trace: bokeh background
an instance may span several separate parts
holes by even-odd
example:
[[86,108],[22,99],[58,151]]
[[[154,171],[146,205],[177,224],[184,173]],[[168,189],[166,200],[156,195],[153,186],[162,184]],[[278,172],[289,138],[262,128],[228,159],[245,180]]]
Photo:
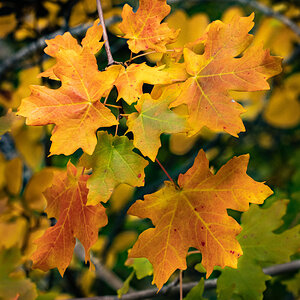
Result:
[[[127,261],[127,252],[136,240],[138,234],[153,225],[149,220],[142,220],[126,215],[127,210],[134,201],[157,190],[167,178],[157,164],[151,163],[146,169],[146,187],[134,189],[126,185],[119,185],[108,204],[109,224],[100,232],[99,239],[93,249],[94,260],[98,267],[97,273],[91,272],[84,264],[80,246],[76,247],[74,258],[63,279],[55,269],[46,273],[31,269],[30,256],[35,248],[33,241],[56,221],[49,220],[43,211],[46,204],[42,192],[51,184],[53,168],[64,168],[70,158],[75,164],[83,152],[79,150],[70,157],[61,156],[49,156],[51,126],[26,127],[23,118],[14,115],[22,99],[30,95],[29,84],[43,84],[58,88],[57,83],[48,79],[37,78],[38,74],[55,62],[43,53],[44,40],[70,30],[76,37],[81,38],[90,24],[97,18],[96,0],[0,0],[0,128],[1,139],[0,144],[0,299],[65,299],[115,294],[123,285],[126,278],[131,290],[151,288],[152,270],[147,261],[141,261],[132,268],[132,261]],[[212,132],[205,128],[196,136],[188,138],[183,134],[163,135],[161,148],[158,157],[173,178],[190,168],[200,148],[205,150],[213,171],[217,170],[235,155],[250,153],[248,174],[258,181],[265,181],[274,191],[274,195],[267,200],[263,206],[266,210],[279,201],[285,200],[286,211],[275,233],[280,234],[300,223],[300,52],[300,1],[263,0],[258,2],[243,0],[230,1],[222,0],[175,0],[169,1],[172,11],[165,21],[173,28],[182,28],[177,42],[168,46],[170,48],[179,47],[201,36],[209,23],[217,19],[227,22],[235,15],[246,16],[255,11],[254,43],[261,43],[275,55],[283,56],[283,72],[270,81],[271,91],[246,93],[232,92],[232,98],[242,103],[247,110],[243,116],[246,132],[240,134],[238,139],[227,134]],[[120,33],[118,27],[124,2],[119,0],[104,0],[102,3],[113,55],[116,61],[126,61],[130,56],[126,41],[118,37]],[[300,299],[300,276],[295,271],[268,279],[263,299]],[[203,277],[201,266],[195,267],[201,260],[200,253],[188,257],[188,270],[184,272],[184,282],[196,281]],[[150,54],[135,61],[154,65],[160,58],[160,54]],[[104,49],[96,56],[101,70],[106,67],[107,61]],[[204,296],[210,299],[217,299],[216,289],[205,291]],[[119,131],[123,134],[126,130],[126,120],[122,119]],[[177,295],[165,296],[156,299],[179,299]],[[139,1],[125,1],[137,9]],[[240,222],[240,213],[230,212]],[[211,278],[219,277],[220,271],[216,270]],[[18,298],[9,293],[10,289],[17,292]],[[145,92],[151,90],[151,86],[144,85]],[[243,299],[242,295],[236,295],[231,299]],[[298,259],[300,254],[295,254],[291,259]],[[112,91],[111,98],[116,97],[116,91]],[[179,276],[176,272],[170,281]]]

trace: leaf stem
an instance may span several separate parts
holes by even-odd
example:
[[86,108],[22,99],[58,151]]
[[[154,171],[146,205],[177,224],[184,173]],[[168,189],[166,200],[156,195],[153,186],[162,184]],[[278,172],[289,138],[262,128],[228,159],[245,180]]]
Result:
[[[115,131],[115,135],[113,136],[117,136],[118,131],[119,123],[116,125]],[[117,118],[119,122],[120,117],[120,110],[118,107],[118,117]]]
[[166,175],[171,182],[175,185],[177,185],[175,183],[169,174],[157,158],[155,160]]
[[87,168],[83,167],[81,174],[82,175],[84,175],[85,169]]
[[187,256],[188,255],[195,254],[200,254],[201,252],[197,250],[193,251],[188,252]]
[[119,106],[110,104],[104,103],[105,106],[107,106],[120,109],[123,107],[121,106]]
[[103,37],[105,44],[105,49],[107,54],[108,62],[108,66],[112,65],[116,63],[113,58],[110,47],[108,37],[104,20],[103,12],[101,2],[101,0],[96,0],[97,4],[97,8],[100,21],[101,24],[103,29]]
[[[131,61],[136,59],[137,58],[145,56],[151,54],[160,53],[162,52],[153,51],[149,51],[151,52],[146,52],[133,57],[132,58],[132,53],[131,51],[131,56],[129,60],[128,60],[124,63],[130,63]],[[168,49],[165,51],[169,52],[173,52],[176,50],[172,49]]]
[[180,291],[179,289],[180,293],[180,300],[184,299],[183,298],[183,288],[182,275],[183,271],[181,270],[180,269],[179,278],[179,283]]

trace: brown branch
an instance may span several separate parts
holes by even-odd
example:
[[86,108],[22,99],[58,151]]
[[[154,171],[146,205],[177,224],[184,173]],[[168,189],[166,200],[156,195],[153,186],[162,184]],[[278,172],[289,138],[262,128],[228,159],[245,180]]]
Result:
[[[20,67],[20,63],[34,55],[37,52],[43,49],[46,45],[45,40],[53,39],[56,35],[62,35],[65,31],[61,29],[51,34],[44,36],[33,42],[28,45],[1,62],[0,69],[0,79],[4,77],[4,75],[7,71],[16,69]],[[93,24],[85,24],[72,28],[68,31],[74,36],[79,36],[86,32],[86,30]],[[109,26],[119,21],[119,17],[112,17],[105,21],[106,26]]]
[[[126,294],[126,295],[122,296],[121,300],[140,300],[145,299],[150,297],[154,298],[155,297],[160,297],[163,295],[178,295],[180,287],[171,285],[172,286],[167,285],[159,291],[155,288]],[[300,260],[296,260],[291,262],[283,264],[276,265],[269,267],[263,269],[263,272],[267,275],[274,276],[297,271],[300,269]],[[81,298],[71,299],[73,300],[119,300],[118,296],[97,296],[99,297]],[[216,288],[217,284],[217,279],[205,280],[205,290],[212,289]],[[192,288],[198,284],[198,282],[191,282],[189,283],[185,283],[182,285],[183,289],[183,294],[189,292]]]
[[[299,36],[300,36],[300,27],[293,21],[287,17],[277,12],[276,12],[269,7],[265,5],[254,0],[234,0],[234,1],[243,5],[248,5],[263,13],[264,15],[278,19],[280,21],[287,26],[294,32]],[[185,4],[191,5],[194,3],[205,2],[202,0],[191,0],[189,1],[185,1]],[[179,3],[184,1],[181,0],[168,0],[167,2],[170,4],[174,4]],[[217,3],[218,1],[222,2],[221,1],[231,2],[231,0],[218,0],[214,2]],[[208,1],[212,1],[210,0],[205,0]]]
[[253,0],[234,0],[244,5],[248,5],[256,9],[261,12],[265,15],[275,18],[280,21],[288,27],[295,33],[299,36],[300,36],[300,28],[297,24],[287,17],[277,12],[276,12],[267,6],[263,4]]
[[[95,269],[96,277],[100,279],[105,282],[109,286],[115,290],[116,290],[120,289],[123,285],[123,281],[114,273],[108,269],[103,265],[101,263],[97,258],[92,255],[91,256],[91,260],[95,267]],[[82,261],[85,261],[85,255],[83,246],[79,243],[76,243],[75,249],[74,252],[77,257]],[[131,289],[129,290],[133,291],[135,290]]]
[[107,54],[108,62],[108,66],[115,64],[115,62],[112,55],[109,43],[108,36],[105,23],[104,20],[103,12],[101,4],[101,0],[96,0],[97,4],[97,8],[100,21],[101,24],[103,29],[103,37],[105,45],[105,49]]

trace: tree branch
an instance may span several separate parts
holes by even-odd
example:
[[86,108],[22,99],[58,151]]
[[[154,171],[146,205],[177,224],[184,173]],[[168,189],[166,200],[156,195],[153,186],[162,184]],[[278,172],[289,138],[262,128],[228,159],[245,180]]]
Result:
[[263,4],[253,0],[234,0],[244,5],[248,5],[256,9],[266,15],[273,18],[277,19],[287,26],[294,32],[299,36],[300,36],[300,27],[294,22],[290,19],[283,15],[277,12],[276,12],[267,6]]
[[[265,15],[277,19],[287,26],[294,32],[299,36],[300,36],[300,28],[297,24],[287,17],[277,12],[276,12],[269,7],[265,5],[254,0],[234,0],[234,1],[243,5],[247,5],[252,7],[259,11]],[[212,1],[210,0],[191,0],[185,2],[190,3],[197,3],[207,1]],[[168,4],[173,4],[178,3],[183,1],[181,0],[167,0]],[[232,2],[232,0],[217,0],[219,1],[214,1],[216,2],[220,1]]]
[[113,65],[115,62],[112,55],[109,43],[108,36],[105,23],[104,20],[103,12],[101,4],[101,0],[96,0],[97,4],[97,8],[100,21],[101,24],[103,29],[103,39],[105,44],[105,48],[108,60],[108,66]]
[[[126,294],[126,295],[122,296],[121,300],[138,300],[145,299],[151,297],[159,297],[163,295],[170,295],[179,294],[179,286],[169,286],[167,285],[159,291],[155,288]],[[267,275],[273,276],[280,275],[284,273],[299,271],[300,267],[300,260],[296,260],[291,262],[283,264],[276,265],[269,267],[263,269],[263,272]],[[101,296],[97,297],[71,299],[74,300],[119,300],[118,296]],[[216,288],[217,284],[217,279],[205,280],[205,290],[212,289]],[[191,290],[194,286],[198,284],[198,282],[191,282],[183,284],[183,292],[186,293]]]
[[[121,289],[123,285],[123,281],[114,273],[108,269],[103,265],[101,263],[98,259],[91,254],[91,262],[94,264],[95,268],[96,277],[100,279],[106,283],[109,286],[115,290]],[[85,261],[85,252],[83,246],[79,243],[77,241],[74,252],[77,257],[82,261]],[[131,289],[129,290],[133,291],[135,290]]]
[[[31,43],[27,46],[21,49],[1,63],[0,68],[0,79],[2,79],[7,71],[16,69],[20,66],[20,62],[21,62],[29,58],[38,51],[42,50],[46,45],[45,40],[52,39],[58,35],[62,35],[65,31],[61,29],[51,34],[40,38],[34,42]],[[70,33],[74,36],[79,36],[86,32],[86,31],[92,24],[84,24],[79,26],[71,28]],[[119,17],[112,17],[105,21],[106,26],[109,26],[119,21]]]

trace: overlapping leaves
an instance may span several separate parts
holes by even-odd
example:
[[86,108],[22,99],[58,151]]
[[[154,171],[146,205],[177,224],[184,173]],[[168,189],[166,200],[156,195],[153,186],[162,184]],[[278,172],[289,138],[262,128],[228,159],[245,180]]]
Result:
[[[40,75],[61,81],[61,87],[55,90],[42,86],[33,86],[31,95],[22,101],[18,114],[27,118],[27,125],[38,125],[55,124],[52,136],[51,154],[71,154],[80,147],[84,152],[79,164],[92,171],[92,175],[80,175],[75,167],[69,163],[67,172],[57,172],[52,185],[46,192],[48,217],[54,217],[59,221],[37,240],[38,249],[33,256],[34,266],[46,270],[57,267],[62,275],[70,263],[76,238],[80,240],[85,248],[87,261],[91,246],[96,242],[99,228],[105,225],[107,221],[103,206],[98,202],[107,202],[117,186],[124,183],[133,186],[144,186],[144,170],[148,162],[138,154],[134,147],[154,162],[160,147],[160,134],[186,132],[190,135],[196,134],[203,127],[237,136],[244,128],[240,115],[244,110],[242,106],[233,100],[227,93],[231,90],[253,91],[269,89],[267,79],[281,71],[280,58],[270,56],[269,52],[256,45],[249,47],[253,37],[248,33],[253,26],[253,15],[245,18],[236,17],[230,22],[217,21],[209,25],[202,37],[184,46],[172,56],[164,55],[158,67],[126,63],[109,67],[104,71],[99,71],[95,55],[102,47],[102,30],[97,21],[88,31],[80,46],[68,32],[47,42],[46,53],[56,59],[56,64]],[[238,223],[226,213],[228,208],[246,212],[250,203],[262,203],[272,192],[268,187],[251,179],[246,173],[248,156],[235,157],[214,176],[210,170],[204,152],[200,151],[192,168],[178,179],[178,185],[167,181],[162,189],[151,195],[146,195],[144,201],[139,201],[131,207],[130,213],[143,218],[150,218],[155,227],[142,233],[130,253],[130,257],[147,257],[154,267],[154,282],[160,289],[176,269],[186,269],[186,253],[191,246],[202,252],[202,263],[209,277],[215,265],[237,267],[237,259],[243,252],[236,238],[241,229]],[[149,49],[166,52],[166,45],[174,42],[178,33],[160,21],[171,11],[165,0],[141,1],[136,13],[126,4],[123,9],[121,29],[127,39],[130,50],[135,53]],[[127,119],[128,132],[133,132],[133,141],[126,137],[113,136],[101,130],[96,134],[97,129],[114,125],[118,128],[119,122],[106,103],[113,85],[117,88],[118,94],[114,104]],[[181,117],[171,109],[179,106],[187,109],[189,115]],[[151,95],[143,93],[144,83],[156,86]],[[130,114],[123,114],[123,99],[131,107]],[[105,103],[100,102],[102,97],[106,97]]]

